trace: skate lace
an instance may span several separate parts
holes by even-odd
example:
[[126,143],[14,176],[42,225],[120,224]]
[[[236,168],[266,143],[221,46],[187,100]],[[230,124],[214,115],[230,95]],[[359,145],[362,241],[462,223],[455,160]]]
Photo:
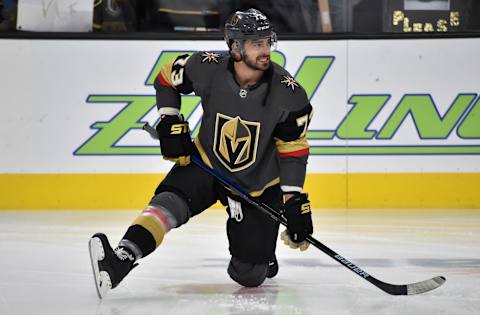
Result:
[[135,260],[134,256],[124,249],[124,248],[118,247],[114,249],[114,251],[116,255],[120,260],[124,261],[127,259],[131,261],[133,261]]

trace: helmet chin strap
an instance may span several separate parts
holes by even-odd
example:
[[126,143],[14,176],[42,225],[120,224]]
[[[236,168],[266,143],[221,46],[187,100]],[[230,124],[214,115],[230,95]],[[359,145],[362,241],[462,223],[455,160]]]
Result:
[[[241,52],[237,53],[235,52],[231,52],[231,55],[234,61],[235,62],[239,62],[244,61],[244,56]],[[238,55],[240,55],[240,58],[238,58]]]

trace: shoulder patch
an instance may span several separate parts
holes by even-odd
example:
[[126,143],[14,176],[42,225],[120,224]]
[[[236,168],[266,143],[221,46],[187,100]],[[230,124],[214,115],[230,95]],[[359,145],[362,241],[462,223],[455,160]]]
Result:
[[208,62],[209,64],[213,62],[218,64],[222,56],[220,54],[212,52],[203,52],[201,55],[202,59],[201,62],[203,63]]
[[299,85],[292,76],[283,75],[281,80],[280,83],[284,84],[286,88],[291,88],[292,92],[294,92],[296,87],[299,87]]

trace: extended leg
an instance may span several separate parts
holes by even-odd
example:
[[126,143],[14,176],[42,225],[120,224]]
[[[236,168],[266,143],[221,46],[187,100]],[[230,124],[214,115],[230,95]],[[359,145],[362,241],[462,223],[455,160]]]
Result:
[[116,287],[122,280],[137,264],[137,260],[150,254],[160,245],[165,235],[170,229],[175,228],[187,222],[189,218],[189,212],[187,203],[180,197],[174,193],[170,192],[161,192],[152,199],[148,207],[139,215],[128,229],[117,248],[113,250],[104,234],[100,233],[95,234],[91,239],[89,243],[89,249],[93,272],[98,295],[101,298],[111,289]]
[[136,219],[129,228],[120,242],[119,246],[129,249],[134,254],[136,259],[147,256],[151,253],[161,244],[166,233],[172,229],[178,227],[187,222],[190,217],[189,207],[183,198],[172,192],[165,191],[159,193],[152,199],[150,203]]
[[190,217],[199,214],[217,201],[217,196],[215,184],[216,180],[197,166],[192,164],[184,167],[174,166],[167,176],[158,187],[150,203],[134,221],[128,229],[116,249],[112,249],[105,234],[98,233],[93,236],[89,243],[90,254],[96,287],[100,299],[104,296],[108,290],[117,286],[136,264],[137,260],[150,254],[161,244],[166,233],[172,229],[180,226],[188,221]]

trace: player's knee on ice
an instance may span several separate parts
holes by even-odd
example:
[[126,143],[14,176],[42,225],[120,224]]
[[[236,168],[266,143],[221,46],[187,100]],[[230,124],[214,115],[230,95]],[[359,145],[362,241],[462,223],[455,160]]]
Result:
[[238,283],[243,286],[248,287],[256,287],[262,284],[267,277],[268,267],[268,263],[262,264],[249,263],[241,261],[237,258],[232,256],[227,271],[231,278]]

